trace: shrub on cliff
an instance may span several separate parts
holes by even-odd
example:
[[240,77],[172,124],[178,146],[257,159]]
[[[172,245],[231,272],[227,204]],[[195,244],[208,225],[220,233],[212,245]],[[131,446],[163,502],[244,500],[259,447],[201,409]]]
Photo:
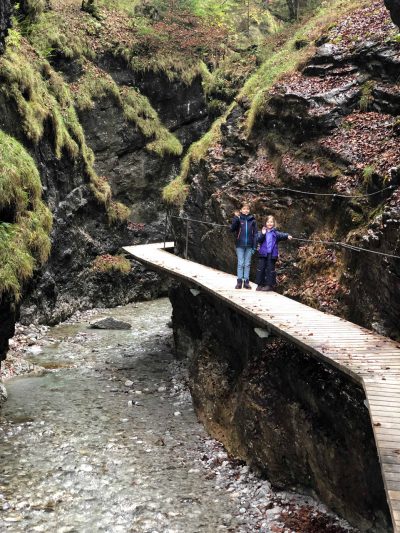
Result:
[[101,273],[110,272],[120,272],[126,274],[131,271],[131,265],[128,259],[120,255],[114,256],[109,254],[106,254],[96,257],[92,264],[92,269],[97,272],[103,272]]

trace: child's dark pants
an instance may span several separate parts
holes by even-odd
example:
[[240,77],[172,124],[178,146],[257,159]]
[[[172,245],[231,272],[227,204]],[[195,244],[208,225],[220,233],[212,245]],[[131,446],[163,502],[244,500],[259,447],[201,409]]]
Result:
[[256,275],[256,283],[263,286],[266,285],[273,287],[277,285],[276,278],[276,272],[275,270],[276,258],[272,258],[271,253],[266,256],[260,256],[258,260],[257,270]]

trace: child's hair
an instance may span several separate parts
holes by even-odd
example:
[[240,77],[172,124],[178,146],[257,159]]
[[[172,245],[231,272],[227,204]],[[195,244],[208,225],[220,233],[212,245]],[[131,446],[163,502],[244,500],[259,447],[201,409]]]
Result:
[[248,207],[249,209],[251,208],[250,203],[246,202],[243,202],[241,205],[241,209],[245,207]]
[[272,220],[275,227],[276,225],[276,220],[274,216],[272,215],[268,215],[266,219],[265,224],[270,220]]

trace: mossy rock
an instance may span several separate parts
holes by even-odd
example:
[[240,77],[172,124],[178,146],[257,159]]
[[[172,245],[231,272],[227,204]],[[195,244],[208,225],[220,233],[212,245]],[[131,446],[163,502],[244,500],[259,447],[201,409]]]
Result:
[[[0,279],[0,294],[7,292],[12,294],[16,300],[20,299],[22,283],[32,276],[35,267],[45,262],[49,255],[51,245],[49,235],[52,225],[52,215],[41,199],[41,183],[39,174],[34,161],[19,142],[0,130]],[[8,221],[4,221],[1,216],[5,210],[8,215]]]

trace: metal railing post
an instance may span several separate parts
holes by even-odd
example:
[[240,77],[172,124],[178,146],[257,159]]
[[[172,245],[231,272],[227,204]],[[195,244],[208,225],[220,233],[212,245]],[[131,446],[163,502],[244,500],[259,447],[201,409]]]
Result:
[[163,247],[165,250],[166,246],[166,242],[168,227],[168,209],[166,210],[165,219],[164,237],[164,243]]
[[188,259],[188,250],[189,232],[189,221],[187,218],[186,235],[186,240],[185,255],[185,259]]

